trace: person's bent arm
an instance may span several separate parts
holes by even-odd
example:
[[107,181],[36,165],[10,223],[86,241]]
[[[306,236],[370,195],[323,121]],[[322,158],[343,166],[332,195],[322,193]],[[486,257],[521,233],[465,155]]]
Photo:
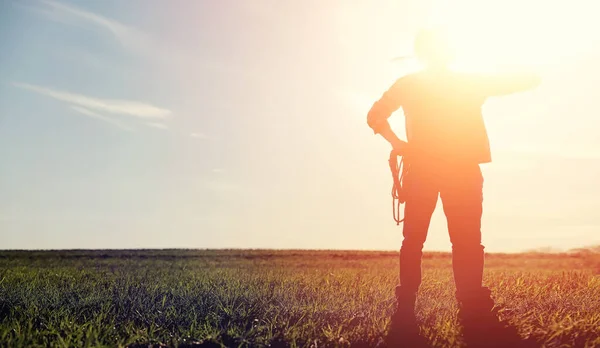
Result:
[[400,154],[405,150],[406,143],[398,138],[389,125],[388,119],[393,113],[401,107],[401,95],[399,81],[398,81],[389,89],[388,89],[378,101],[374,103],[367,115],[367,123],[374,132],[375,134],[379,134],[391,144],[394,150]]

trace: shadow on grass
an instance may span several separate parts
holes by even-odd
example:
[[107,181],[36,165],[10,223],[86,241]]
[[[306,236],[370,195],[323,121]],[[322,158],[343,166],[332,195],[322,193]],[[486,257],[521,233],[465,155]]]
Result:
[[373,348],[371,347],[380,348],[398,348],[402,347],[419,348],[428,348],[433,347],[425,337],[418,333],[412,333],[408,334],[404,332],[394,330],[391,327],[386,336],[382,339],[375,345],[371,344],[365,342],[364,344],[360,343],[351,345],[352,348]]

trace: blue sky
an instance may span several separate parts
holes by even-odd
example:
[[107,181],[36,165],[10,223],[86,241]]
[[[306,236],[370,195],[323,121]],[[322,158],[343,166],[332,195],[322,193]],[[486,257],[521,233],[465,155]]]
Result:
[[[371,103],[407,68],[390,63],[390,58],[410,51],[413,34],[439,9],[439,1],[367,1],[348,3],[333,1],[282,2],[278,1],[68,1],[41,0],[37,1],[5,1],[0,4],[0,193],[0,248],[220,248],[224,247],[273,248],[398,249],[401,233],[392,220],[389,193],[391,182],[387,165],[388,146],[368,129],[365,116]],[[522,44],[512,57],[531,51],[545,80],[536,91],[489,101],[484,108],[495,162],[485,166],[484,243],[489,251],[514,251],[546,247],[561,249],[600,244],[599,194],[600,150],[597,90],[600,31],[589,14],[594,2],[575,1],[568,7],[537,14],[541,24],[532,35],[549,30],[538,46]],[[443,250],[449,248],[443,213],[437,209],[426,249]],[[570,18],[559,32],[552,23],[561,17]],[[402,115],[395,115],[395,126],[401,131]]]

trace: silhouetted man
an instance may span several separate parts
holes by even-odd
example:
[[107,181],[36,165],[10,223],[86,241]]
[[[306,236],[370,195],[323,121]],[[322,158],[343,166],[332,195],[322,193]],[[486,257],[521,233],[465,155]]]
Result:
[[[415,43],[415,53],[424,66],[424,70],[399,78],[371,108],[367,116],[368,125],[391,144],[395,152],[404,156],[405,165],[409,166],[403,182],[403,187],[406,199],[403,232],[404,237],[400,252],[400,285],[396,288],[397,308],[392,318],[391,329],[406,335],[419,333],[414,314],[415,299],[421,282],[421,266],[422,250],[428,231],[431,217],[440,195],[452,246],[452,263],[460,311],[459,318],[465,329],[465,336],[469,327],[484,334],[486,324],[497,319],[493,310],[494,304],[488,288],[482,286],[484,263],[484,248],[481,241],[482,193],[483,179],[479,164],[491,162],[490,148],[481,109],[487,98],[535,88],[540,82],[538,75],[526,74],[487,76],[455,72],[448,68],[454,57],[442,33],[430,30],[418,33]],[[404,110],[408,143],[400,140],[391,129],[387,120],[399,107]]]

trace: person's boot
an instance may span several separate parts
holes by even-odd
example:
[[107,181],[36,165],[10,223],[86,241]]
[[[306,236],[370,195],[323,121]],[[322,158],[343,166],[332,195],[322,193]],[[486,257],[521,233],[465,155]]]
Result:
[[516,329],[505,322],[501,321],[498,315],[498,310],[491,296],[491,292],[488,288],[483,287],[466,292],[461,292],[457,291],[456,295],[459,305],[458,316],[459,322],[463,330],[463,337],[468,348],[481,347],[532,347],[531,343],[523,340],[519,335]]
[[396,289],[396,300],[397,302],[396,309],[391,318],[388,334],[386,338],[386,347],[390,348],[397,347],[427,347],[426,343],[423,337],[419,333],[419,327],[416,319],[415,312],[416,292],[412,291],[408,291],[399,286]]

